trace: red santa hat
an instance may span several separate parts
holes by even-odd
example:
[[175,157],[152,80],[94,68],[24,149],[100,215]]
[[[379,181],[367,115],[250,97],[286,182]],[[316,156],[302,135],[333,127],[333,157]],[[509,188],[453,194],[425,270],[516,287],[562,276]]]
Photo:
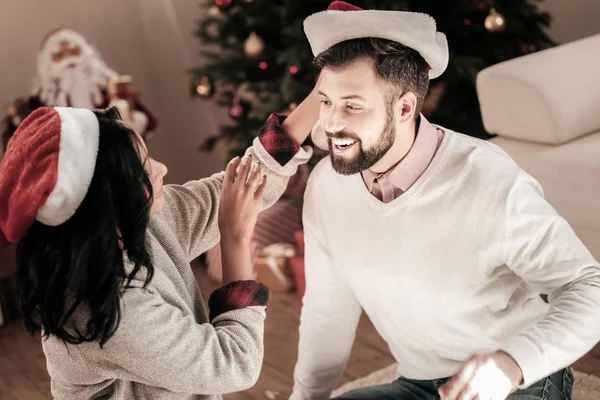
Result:
[[304,22],[304,30],[315,56],[335,45],[346,40],[371,37],[392,40],[418,51],[430,66],[429,78],[433,79],[441,75],[447,67],[449,56],[447,40],[444,34],[436,31],[436,22],[431,16],[421,13],[399,11],[365,10],[342,1],[333,1],[326,11],[316,13],[306,18]]
[[58,107],[41,107],[34,111],[22,122],[9,143],[6,153],[0,165],[0,249],[23,238],[35,220],[50,226],[56,226],[64,223],[75,213],[85,197],[94,174],[99,143],[99,122],[92,110]]
[[52,30],[45,35],[40,45],[39,51],[43,50],[50,44],[57,45],[59,41],[66,40],[70,42],[80,44],[87,45],[88,43],[84,36],[82,34],[71,28],[65,27],[60,27]]

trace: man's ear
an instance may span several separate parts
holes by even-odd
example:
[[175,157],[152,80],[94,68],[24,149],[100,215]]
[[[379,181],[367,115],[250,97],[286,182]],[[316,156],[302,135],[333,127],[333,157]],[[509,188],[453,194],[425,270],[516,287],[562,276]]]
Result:
[[397,121],[402,122],[406,122],[414,119],[414,115],[416,111],[417,104],[417,100],[415,94],[411,92],[406,92],[395,102],[394,109],[395,114]]

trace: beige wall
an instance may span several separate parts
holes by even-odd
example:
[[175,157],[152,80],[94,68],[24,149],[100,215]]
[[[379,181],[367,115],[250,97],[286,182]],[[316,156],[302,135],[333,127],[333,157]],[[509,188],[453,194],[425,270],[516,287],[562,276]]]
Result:
[[553,18],[551,27],[549,33],[553,39],[559,43],[565,43],[598,33],[600,33],[600,0],[545,0],[542,2],[538,3],[541,9],[550,12]]
[[225,161],[223,147],[212,153],[200,153],[196,150],[204,138],[218,132],[220,124],[229,122],[227,111],[219,108],[212,102],[189,97],[189,77],[186,73],[187,69],[198,65],[200,45],[199,40],[192,34],[197,28],[197,22],[205,11],[199,6],[201,2],[197,0],[137,0],[143,33],[146,43],[146,52],[150,62],[149,68],[154,79],[153,87],[161,102],[160,114],[162,126],[160,133],[162,140],[157,140],[151,150],[162,156],[157,146],[168,145],[169,154],[164,157],[170,171],[170,181],[180,183],[208,175],[222,169]]
[[[82,32],[101,53],[109,65],[120,73],[133,75],[135,85],[142,93],[142,99],[157,115],[160,121],[159,130],[149,143],[151,153],[170,167],[167,182],[180,182],[208,175],[220,169],[224,163],[223,148],[211,155],[198,153],[197,148],[203,138],[216,132],[220,124],[228,121],[225,110],[218,109],[213,103],[189,98],[187,69],[198,64],[199,41],[193,36],[197,21],[202,17],[201,0],[105,0],[101,1],[81,0],[0,0],[0,103],[2,107],[18,96],[28,94],[35,71],[35,53],[43,36],[56,26],[70,26]],[[600,0],[547,0],[540,5],[554,15],[554,25],[549,34],[559,42],[571,41],[600,31]]]

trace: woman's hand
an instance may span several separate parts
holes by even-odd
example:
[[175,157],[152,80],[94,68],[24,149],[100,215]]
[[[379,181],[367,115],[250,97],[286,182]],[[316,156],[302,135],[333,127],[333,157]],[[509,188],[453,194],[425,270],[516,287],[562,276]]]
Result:
[[[241,160],[237,158],[231,161],[226,168],[219,208],[218,220],[221,237],[221,244],[223,271],[223,280],[225,284],[236,281],[255,279],[250,257],[250,242],[257,218],[266,185],[266,177],[261,175],[261,166],[257,163],[253,164],[250,156],[246,156]],[[238,165],[239,170],[236,176]]]
[[[231,161],[226,168],[220,203],[218,219],[222,240],[245,241],[249,242],[256,223],[257,216],[264,192],[266,179],[261,174],[261,166],[256,162],[252,163],[252,157],[246,156],[241,160],[237,158]],[[236,177],[236,168],[240,166],[239,172]]]

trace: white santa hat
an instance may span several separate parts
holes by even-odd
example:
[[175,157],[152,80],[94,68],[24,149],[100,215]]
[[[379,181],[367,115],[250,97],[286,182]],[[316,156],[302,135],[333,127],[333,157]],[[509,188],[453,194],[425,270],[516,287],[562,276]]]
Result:
[[446,36],[442,33],[436,31],[436,21],[428,14],[401,11],[365,10],[342,1],[333,1],[326,11],[316,13],[306,18],[304,22],[304,29],[314,55],[316,56],[331,47],[346,40],[362,38],[379,38],[395,41],[416,50],[430,66],[429,79],[438,78],[445,70],[448,64],[449,54]]
[[0,248],[22,239],[35,220],[47,225],[54,226],[61,225],[71,218],[83,201],[86,195],[94,174],[99,144],[99,122],[96,116],[91,110],[59,107],[41,107],[30,114],[20,125],[10,142],[5,155],[0,165],[0,231]]
[[[326,11],[316,13],[306,18],[304,22],[304,30],[315,56],[335,45],[347,40],[372,37],[395,41],[415,50],[425,59],[429,66],[429,78],[433,79],[439,77],[447,67],[449,59],[449,52],[446,36],[442,33],[437,31],[435,20],[430,16],[422,13],[399,11],[365,10],[342,1],[333,1]],[[315,146],[323,150],[329,150],[327,137],[318,120],[312,130],[311,138]]]

